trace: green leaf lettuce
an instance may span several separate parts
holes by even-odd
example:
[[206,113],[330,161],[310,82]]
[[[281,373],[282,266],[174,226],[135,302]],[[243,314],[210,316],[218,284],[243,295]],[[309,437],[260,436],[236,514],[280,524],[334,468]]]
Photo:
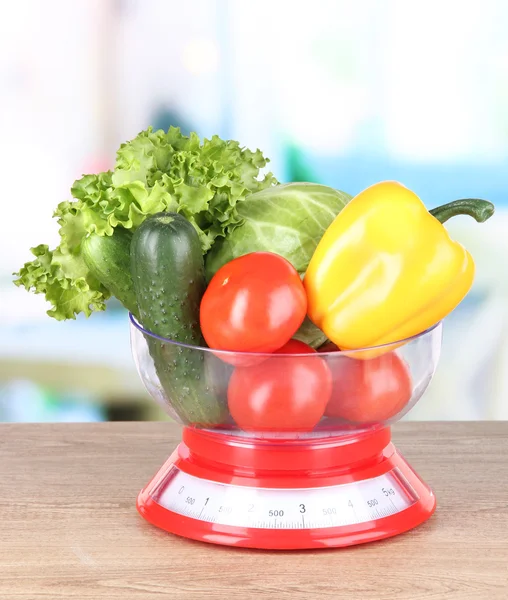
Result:
[[80,253],[82,240],[92,232],[101,236],[111,236],[117,227],[134,230],[150,215],[163,211],[181,212],[193,225],[199,236],[204,253],[211,249],[217,239],[228,235],[244,221],[238,212],[238,204],[251,194],[267,188],[277,183],[271,173],[260,179],[260,171],[268,163],[259,150],[255,152],[242,148],[237,141],[225,141],[216,136],[201,141],[197,135],[183,136],[178,128],[172,128],[167,132],[148,129],[119,147],[114,171],[82,176],[71,188],[73,200],[60,203],[53,216],[58,220],[61,239],[58,247],[51,252],[44,244],[31,249],[36,259],[25,264],[16,275],[15,284],[45,296],[52,306],[47,314],[59,320],[75,318],[80,312],[90,316],[92,311],[105,309],[105,301],[112,295],[89,271]]

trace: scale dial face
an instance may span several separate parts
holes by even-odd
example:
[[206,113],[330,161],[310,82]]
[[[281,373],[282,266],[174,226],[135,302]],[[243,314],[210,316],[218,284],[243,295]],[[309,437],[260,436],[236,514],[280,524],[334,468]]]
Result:
[[266,488],[241,486],[221,483],[192,476],[173,466],[162,484],[152,491],[152,499],[162,507],[180,515],[208,523],[258,529],[306,529],[329,528],[359,524],[374,521],[406,510],[418,500],[417,494],[396,466],[387,473],[368,479],[338,485],[314,488]]

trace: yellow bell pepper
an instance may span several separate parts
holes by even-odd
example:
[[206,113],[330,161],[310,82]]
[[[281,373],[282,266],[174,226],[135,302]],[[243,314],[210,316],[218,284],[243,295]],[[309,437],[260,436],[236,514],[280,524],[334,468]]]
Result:
[[371,186],[352,199],[330,225],[316,249],[304,278],[308,299],[308,316],[341,350],[351,350],[382,345],[406,339],[427,329],[441,320],[457,306],[471,287],[474,276],[474,262],[468,251],[460,244],[451,239],[442,223],[455,214],[468,214],[481,222],[493,215],[494,207],[489,201],[469,199],[453,202],[429,212],[416,194],[397,182],[386,181]]

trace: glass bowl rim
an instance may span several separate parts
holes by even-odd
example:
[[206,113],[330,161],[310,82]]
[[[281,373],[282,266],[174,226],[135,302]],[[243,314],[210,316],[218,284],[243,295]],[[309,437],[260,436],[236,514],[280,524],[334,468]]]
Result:
[[[290,353],[286,354],[280,353],[275,354],[266,352],[256,352],[240,351],[220,350],[207,347],[188,344],[183,343],[160,336],[146,329],[141,325],[133,314],[129,311],[129,319],[132,326],[142,333],[163,342],[174,346],[213,354],[217,356],[233,357],[238,356],[266,358],[273,357],[293,357],[296,355]],[[316,356],[325,357],[332,356],[337,357],[341,355],[351,357],[360,353],[385,349],[391,347],[397,347],[423,337],[437,329],[441,326],[442,320],[421,332],[400,340],[383,344],[351,350],[339,350],[315,353],[316,351],[298,354],[297,356]]]

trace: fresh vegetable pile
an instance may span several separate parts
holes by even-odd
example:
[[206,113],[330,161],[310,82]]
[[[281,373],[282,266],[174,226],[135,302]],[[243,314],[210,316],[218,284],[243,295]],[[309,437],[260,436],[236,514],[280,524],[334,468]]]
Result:
[[144,336],[161,387],[172,408],[184,424],[207,426],[236,426],[247,431],[311,431],[322,421],[361,424],[384,422],[400,413],[410,400],[413,386],[408,368],[395,348],[445,317],[461,301],[473,283],[474,263],[466,249],[450,239],[442,223],[455,214],[469,214],[481,223],[493,214],[493,204],[482,200],[460,200],[429,212],[415,194],[396,182],[381,182],[352,198],[347,194],[323,185],[304,183],[279,184],[271,173],[260,174],[267,162],[260,151],[253,152],[217,137],[201,142],[195,134],[185,137],[173,127],[168,132],[147,130],[119,148],[114,171],[81,177],[71,188],[73,200],[59,204],[54,216],[59,220],[61,242],[53,251],[43,244],[31,249],[35,259],[21,268],[14,283],[41,294],[52,304],[48,314],[59,320],[106,309],[106,300],[114,295],[149,333]]

